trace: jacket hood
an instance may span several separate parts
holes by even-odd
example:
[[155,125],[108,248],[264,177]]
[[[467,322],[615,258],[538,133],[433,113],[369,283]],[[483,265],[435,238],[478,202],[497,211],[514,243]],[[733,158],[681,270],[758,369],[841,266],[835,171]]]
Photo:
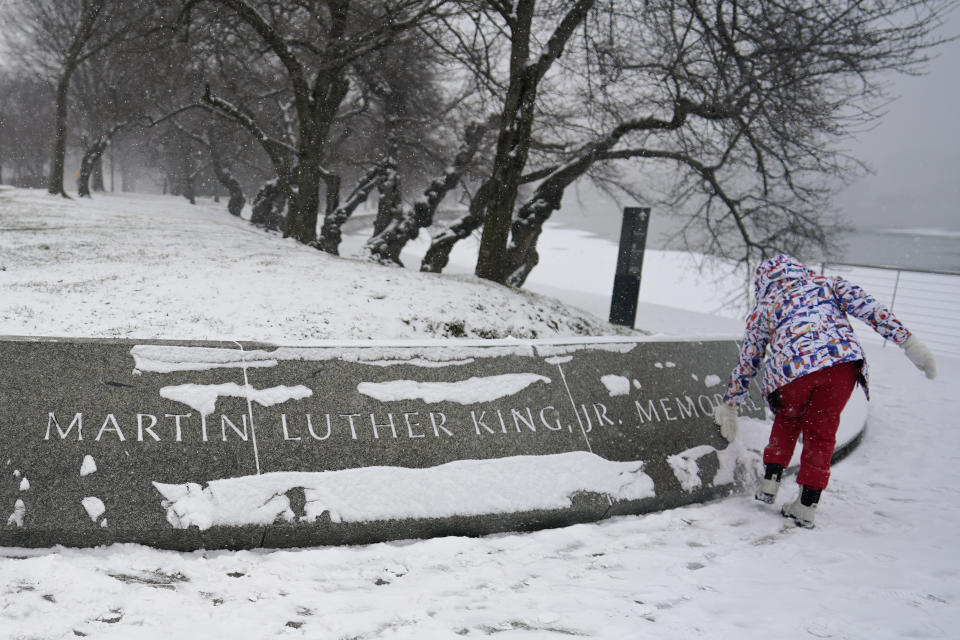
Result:
[[818,276],[815,272],[796,259],[788,255],[781,254],[766,260],[759,265],[756,271],[754,283],[756,300],[759,301],[770,289],[775,284],[808,279]]

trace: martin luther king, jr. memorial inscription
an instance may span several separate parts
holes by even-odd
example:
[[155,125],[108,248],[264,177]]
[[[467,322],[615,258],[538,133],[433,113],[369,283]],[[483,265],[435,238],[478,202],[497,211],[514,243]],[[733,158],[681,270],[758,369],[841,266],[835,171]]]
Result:
[[[738,351],[735,341],[660,342],[621,338],[563,341],[518,341],[324,344],[310,347],[277,347],[257,344],[10,338],[0,340],[0,544],[17,546],[90,545],[126,540],[176,549],[337,544],[450,534],[473,535],[560,525],[677,506],[729,493],[757,456],[737,444],[728,446],[710,420]],[[747,415],[764,416],[757,396],[745,405]]]

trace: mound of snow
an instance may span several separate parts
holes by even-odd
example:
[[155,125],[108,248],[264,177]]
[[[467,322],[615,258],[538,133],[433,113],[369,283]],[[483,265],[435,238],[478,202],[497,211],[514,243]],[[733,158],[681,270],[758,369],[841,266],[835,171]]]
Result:
[[103,194],[91,199],[61,199],[36,190],[12,189],[0,193],[0,290],[0,334],[146,338],[253,340],[292,344],[328,339],[399,339],[417,337],[537,338],[625,333],[588,313],[542,296],[489,283],[471,276],[423,274],[415,270],[381,266],[359,259],[332,256],[256,228],[226,212],[222,204],[203,203],[194,207],[176,197],[138,194]]

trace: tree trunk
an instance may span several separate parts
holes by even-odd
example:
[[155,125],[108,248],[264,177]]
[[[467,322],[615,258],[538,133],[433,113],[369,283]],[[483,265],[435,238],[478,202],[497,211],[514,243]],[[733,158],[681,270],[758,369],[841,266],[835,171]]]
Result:
[[387,161],[383,180],[377,185],[380,196],[377,213],[373,227],[373,236],[377,235],[384,231],[391,222],[398,216],[402,203],[402,198],[400,188],[400,178],[395,164],[392,159]]
[[63,185],[64,177],[67,130],[67,102],[70,76],[74,73],[72,67],[63,70],[57,84],[55,98],[56,100],[53,143],[50,162],[50,169],[47,184],[48,194],[67,196]]
[[[297,96],[297,109],[300,122],[298,153],[297,189],[292,195],[283,234],[306,244],[315,244],[317,239],[317,226],[320,204],[320,186],[327,174],[322,167],[323,156],[330,130],[340,105],[349,91],[349,83],[344,77],[343,68],[319,74],[310,96]],[[327,204],[336,202],[328,191]]]
[[283,184],[281,178],[274,179],[264,183],[258,191],[253,202],[250,223],[271,230],[278,230],[283,226],[284,214],[288,201],[290,189]]
[[97,192],[105,192],[103,165],[103,159],[102,155],[95,160],[91,177],[91,190]]
[[534,109],[539,78],[529,61],[529,53],[535,0],[518,0],[514,12],[515,20],[511,28],[511,49],[508,90],[505,97],[492,173],[490,180],[496,187],[491,194],[483,219],[483,230],[475,273],[479,277],[503,284],[506,274],[504,260],[509,234],[509,227],[521,177],[527,161],[534,117]]
[[310,243],[316,240],[316,228],[320,203],[320,187],[323,181],[318,159],[313,151],[298,154],[300,164],[296,172],[297,180],[297,187],[291,190],[288,210],[283,228],[284,237],[292,237],[300,242]]
[[219,154],[216,149],[215,145],[211,144],[210,149],[213,170],[218,182],[229,192],[228,210],[230,214],[235,216],[240,217],[246,201],[240,184],[233,176],[223,165]]
[[[270,230],[276,230],[283,227],[293,205],[294,188],[293,183],[299,172],[298,166],[294,165],[291,157],[295,153],[284,144],[271,138],[253,119],[249,114],[221,98],[214,96],[207,84],[201,101],[221,115],[226,116],[245,129],[258,141],[270,160],[276,174],[275,178],[264,183],[257,192],[253,200],[250,224]],[[206,143],[213,149],[209,143],[214,137],[209,134]]]
[[511,242],[506,254],[505,265],[508,275],[505,283],[514,287],[521,287],[532,270],[538,264],[539,256],[536,247],[544,223],[553,211],[559,208],[563,193],[563,186],[546,193],[538,189],[534,196],[522,206],[512,226]]
[[77,29],[72,38],[65,54],[57,84],[55,96],[56,103],[53,142],[47,187],[49,194],[67,196],[63,184],[64,178],[67,126],[68,94],[70,79],[80,62],[84,47],[92,35],[98,18],[104,6],[104,0],[95,0],[85,5],[77,24]]
[[334,210],[325,215],[323,224],[315,246],[328,253],[339,256],[339,245],[342,239],[342,227],[359,205],[366,201],[371,191],[378,186],[383,179],[385,170],[384,165],[378,164],[359,180],[357,185],[345,201]]
[[109,144],[109,136],[103,135],[95,139],[93,143],[85,150],[77,180],[78,195],[81,197],[91,197],[90,184],[90,180],[98,163]]
[[501,283],[507,278],[506,253],[512,216],[518,190],[526,164],[532,135],[538,87],[540,82],[554,62],[560,57],[566,43],[578,26],[582,24],[593,5],[595,0],[578,0],[570,6],[551,36],[536,62],[530,62],[530,47],[535,0],[518,0],[513,7],[510,29],[511,48],[509,85],[504,102],[500,131],[491,179],[497,187],[493,193],[484,216],[484,226],[475,274],[480,277]]
[[192,205],[196,205],[195,180],[195,172],[192,159],[189,153],[184,153],[182,157],[182,174],[183,195]]
[[453,164],[442,177],[434,179],[430,184],[422,197],[411,207],[401,209],[401,216],[391,220],[382,231],[372,237],[366,246],[373,259],[382,262],[391,262],[402,265],[399,256],[406,244],[418,236],[420,229],[431,226],[436,209],[447,194],[458,185],[462,175],[468,168],[482,141],[486,126],[482,123],[471,123],[467,128],[463,143],[455,156]]
[[616,144],[629,131],[654,126],[653,121],[638,120],[621,124],[599,140],[584,146],[571,160],[552,171],[541,181],[531,198],[520,207],[511,225],[511,239],[505,255],[504,264],[507,274],[506,283],[515,287],[521,287],[539,259],[536,244],[541,234],[544,223],[561,206],[562,198],[566,188],[589,170],[591,166]]
[[475,273],[479,277],[503,284],[507,275],[505,257],[514,206],[528,156],[534,118],[536,86],[528,86],[522,81],[516,105],[503,113],[504,121],[511,123],[502,129],[499,137],[491,181],[498,186],[491,195],[483,220],[483,230]]
[[433,237],[431,244],[422,261],[420,271],[427,272],[440,273],[445,268],[449,261],[449,256],[455,244],[459,241],[469,236],[476,230],[482,226],[484,214],[490,197],[495,188],[492,180],[487,180],[480,187],[472,200],[467,214],[458,221]]

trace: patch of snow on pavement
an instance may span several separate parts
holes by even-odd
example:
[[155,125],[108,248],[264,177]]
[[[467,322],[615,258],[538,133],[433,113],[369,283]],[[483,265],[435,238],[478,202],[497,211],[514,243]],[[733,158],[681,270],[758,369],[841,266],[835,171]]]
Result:
[[429,403],[453,402],[465,405],[488,402],[515,394],[538,382],[551,384],[551,379],[537,374],[511,373],[484,377],[473,377],[463,380],[451,382],[430,382],[410,380],[396,380],[381,382],[362,382],[357,385],[358,392],[384,402],[419,399]]
[[291,521],[294,517],[286,492],[296,488],[302,489],[306,498],[305,519],[311,522],[326,512],[333,522],[364,522],[414,518],[433,518],[512,513],[541,509],[569,508],[573,495],[584,492],[599,494],[618,500],[637,500],[655,496],[653,480],[642,471],[642,462],[611,462],[586,451],[540,456],[517,456],[487,460],[461,460],[430,468],[374,467],[322,472],[280,472],[210,481],[205,488],[195,483],[175,485],[154,482],[154,486],[163,497],[168,521],[176,528],[196,526],[202,530],[215,525],[271,524],[279,520]]
[[212,414],[215,410],[217,400],[221,397],[232,397],[245,398],[262,406],[267,407],[293,400],[303,399],[312,396],[312,390],[302,385],[292,387],[284,385],[261,389],[256,389],[249,385],[241,385],[234,383],[225,383],[213,385],[190,384],[166,386],[160,389],[160,396],[184,404],[206,416]]
[[630,380],[623,376],[609,374],[600,377],[601,382],[607,389],[611,397],[626,395],[630,393]]
[[93,457],[89,455],[85,455],[82,462],[81,467],[79,472],[81,477],[89,475],[97,471],[97,466],[95,461]]

